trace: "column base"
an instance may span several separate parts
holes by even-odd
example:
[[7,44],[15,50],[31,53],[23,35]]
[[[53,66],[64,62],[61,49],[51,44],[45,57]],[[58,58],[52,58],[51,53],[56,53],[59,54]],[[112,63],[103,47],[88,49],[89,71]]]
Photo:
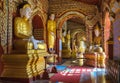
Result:
[[47,69],[45,69],[42,75],[42,79],[45,80],[49,80],[49,75],[47,71]]
[[53,65],[51,73],[57,73],[57,68],[54,66]]

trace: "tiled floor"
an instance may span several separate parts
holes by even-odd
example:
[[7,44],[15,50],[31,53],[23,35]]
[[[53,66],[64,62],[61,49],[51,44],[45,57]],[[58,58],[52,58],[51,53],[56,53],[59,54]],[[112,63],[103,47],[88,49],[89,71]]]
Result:
[[[82,72],[80,78],[80,82],[79,83],[91,83],[91,82],[89,82],[88,78],[89,79],[93,80],[92,81],[92,82],[93,83],[114,83],[106,73],[106,72],[105,68],[97,68],[85,66],[82,67],[85,68],[83,67],[87,68],[85,67],[90,68],[94,69],[93,70],[93,72],[92,70],[89,77],[87,73],[88,72]],[[77,66],[75,65],[79,66],[79,62],[78,64],[77,62],[73,64],[72,61],[73,60],[65,60],[63,64],[61,65],[70,66]],[[37,80],[32,82],[33,83],[54,83],[48,80]],[[19,82],[15,82],[5,81],[1,81],[0,83],[21,83]],[[50,77],[54,75],[55,74],[51,73],[49,75]],[[58,83],[65,83],[63,82],[55,82]]]

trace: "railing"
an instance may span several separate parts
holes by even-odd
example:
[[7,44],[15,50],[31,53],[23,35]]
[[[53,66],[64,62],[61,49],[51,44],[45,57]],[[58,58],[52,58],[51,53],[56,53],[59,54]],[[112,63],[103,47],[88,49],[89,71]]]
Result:
[[120,61],[108,60],[106,60],[106,67],[107,73],[111,78],[111,80],[112,78],[115,83],[120,83]]

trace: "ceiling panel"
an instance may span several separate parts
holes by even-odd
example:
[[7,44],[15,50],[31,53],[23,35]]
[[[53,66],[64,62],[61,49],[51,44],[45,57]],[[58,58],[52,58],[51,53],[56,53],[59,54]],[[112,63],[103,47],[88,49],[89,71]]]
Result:
[[75,22],[73,23],[83,24],[83,26],[85,22],[81,19],[76,17],[74,17],[70,19],[67,21]]
[[100,3],[100,0],[75,0],[77,1],[84,2],[84,3],[96,5]]

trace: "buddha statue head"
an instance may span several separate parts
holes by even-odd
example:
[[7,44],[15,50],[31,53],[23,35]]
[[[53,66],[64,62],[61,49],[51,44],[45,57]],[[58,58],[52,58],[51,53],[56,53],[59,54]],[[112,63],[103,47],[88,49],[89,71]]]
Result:
[[51,14],[49,18],[51,18],[49,19],[53,21],[55,18],[55,14]]
[[81,41],[86,41],[86,39],[84,35],[82,38],[81,36]]
[[100,35],[100,30],[98,26],[99,25],[97,25],[94,30],[96,38],[97,37]]
[[28,4],[27,2],[23,4],[22,3],[22,7],[20,7],[20,13],[21,17],[26,17],[28,20],[30,17],[32,12],[30,4]]
[[95,46],[94,48],[94,52],[103,53],[104,52],[102,47],[98,46]]
[[70,34],[70,30],[68,30],[67,33]]

